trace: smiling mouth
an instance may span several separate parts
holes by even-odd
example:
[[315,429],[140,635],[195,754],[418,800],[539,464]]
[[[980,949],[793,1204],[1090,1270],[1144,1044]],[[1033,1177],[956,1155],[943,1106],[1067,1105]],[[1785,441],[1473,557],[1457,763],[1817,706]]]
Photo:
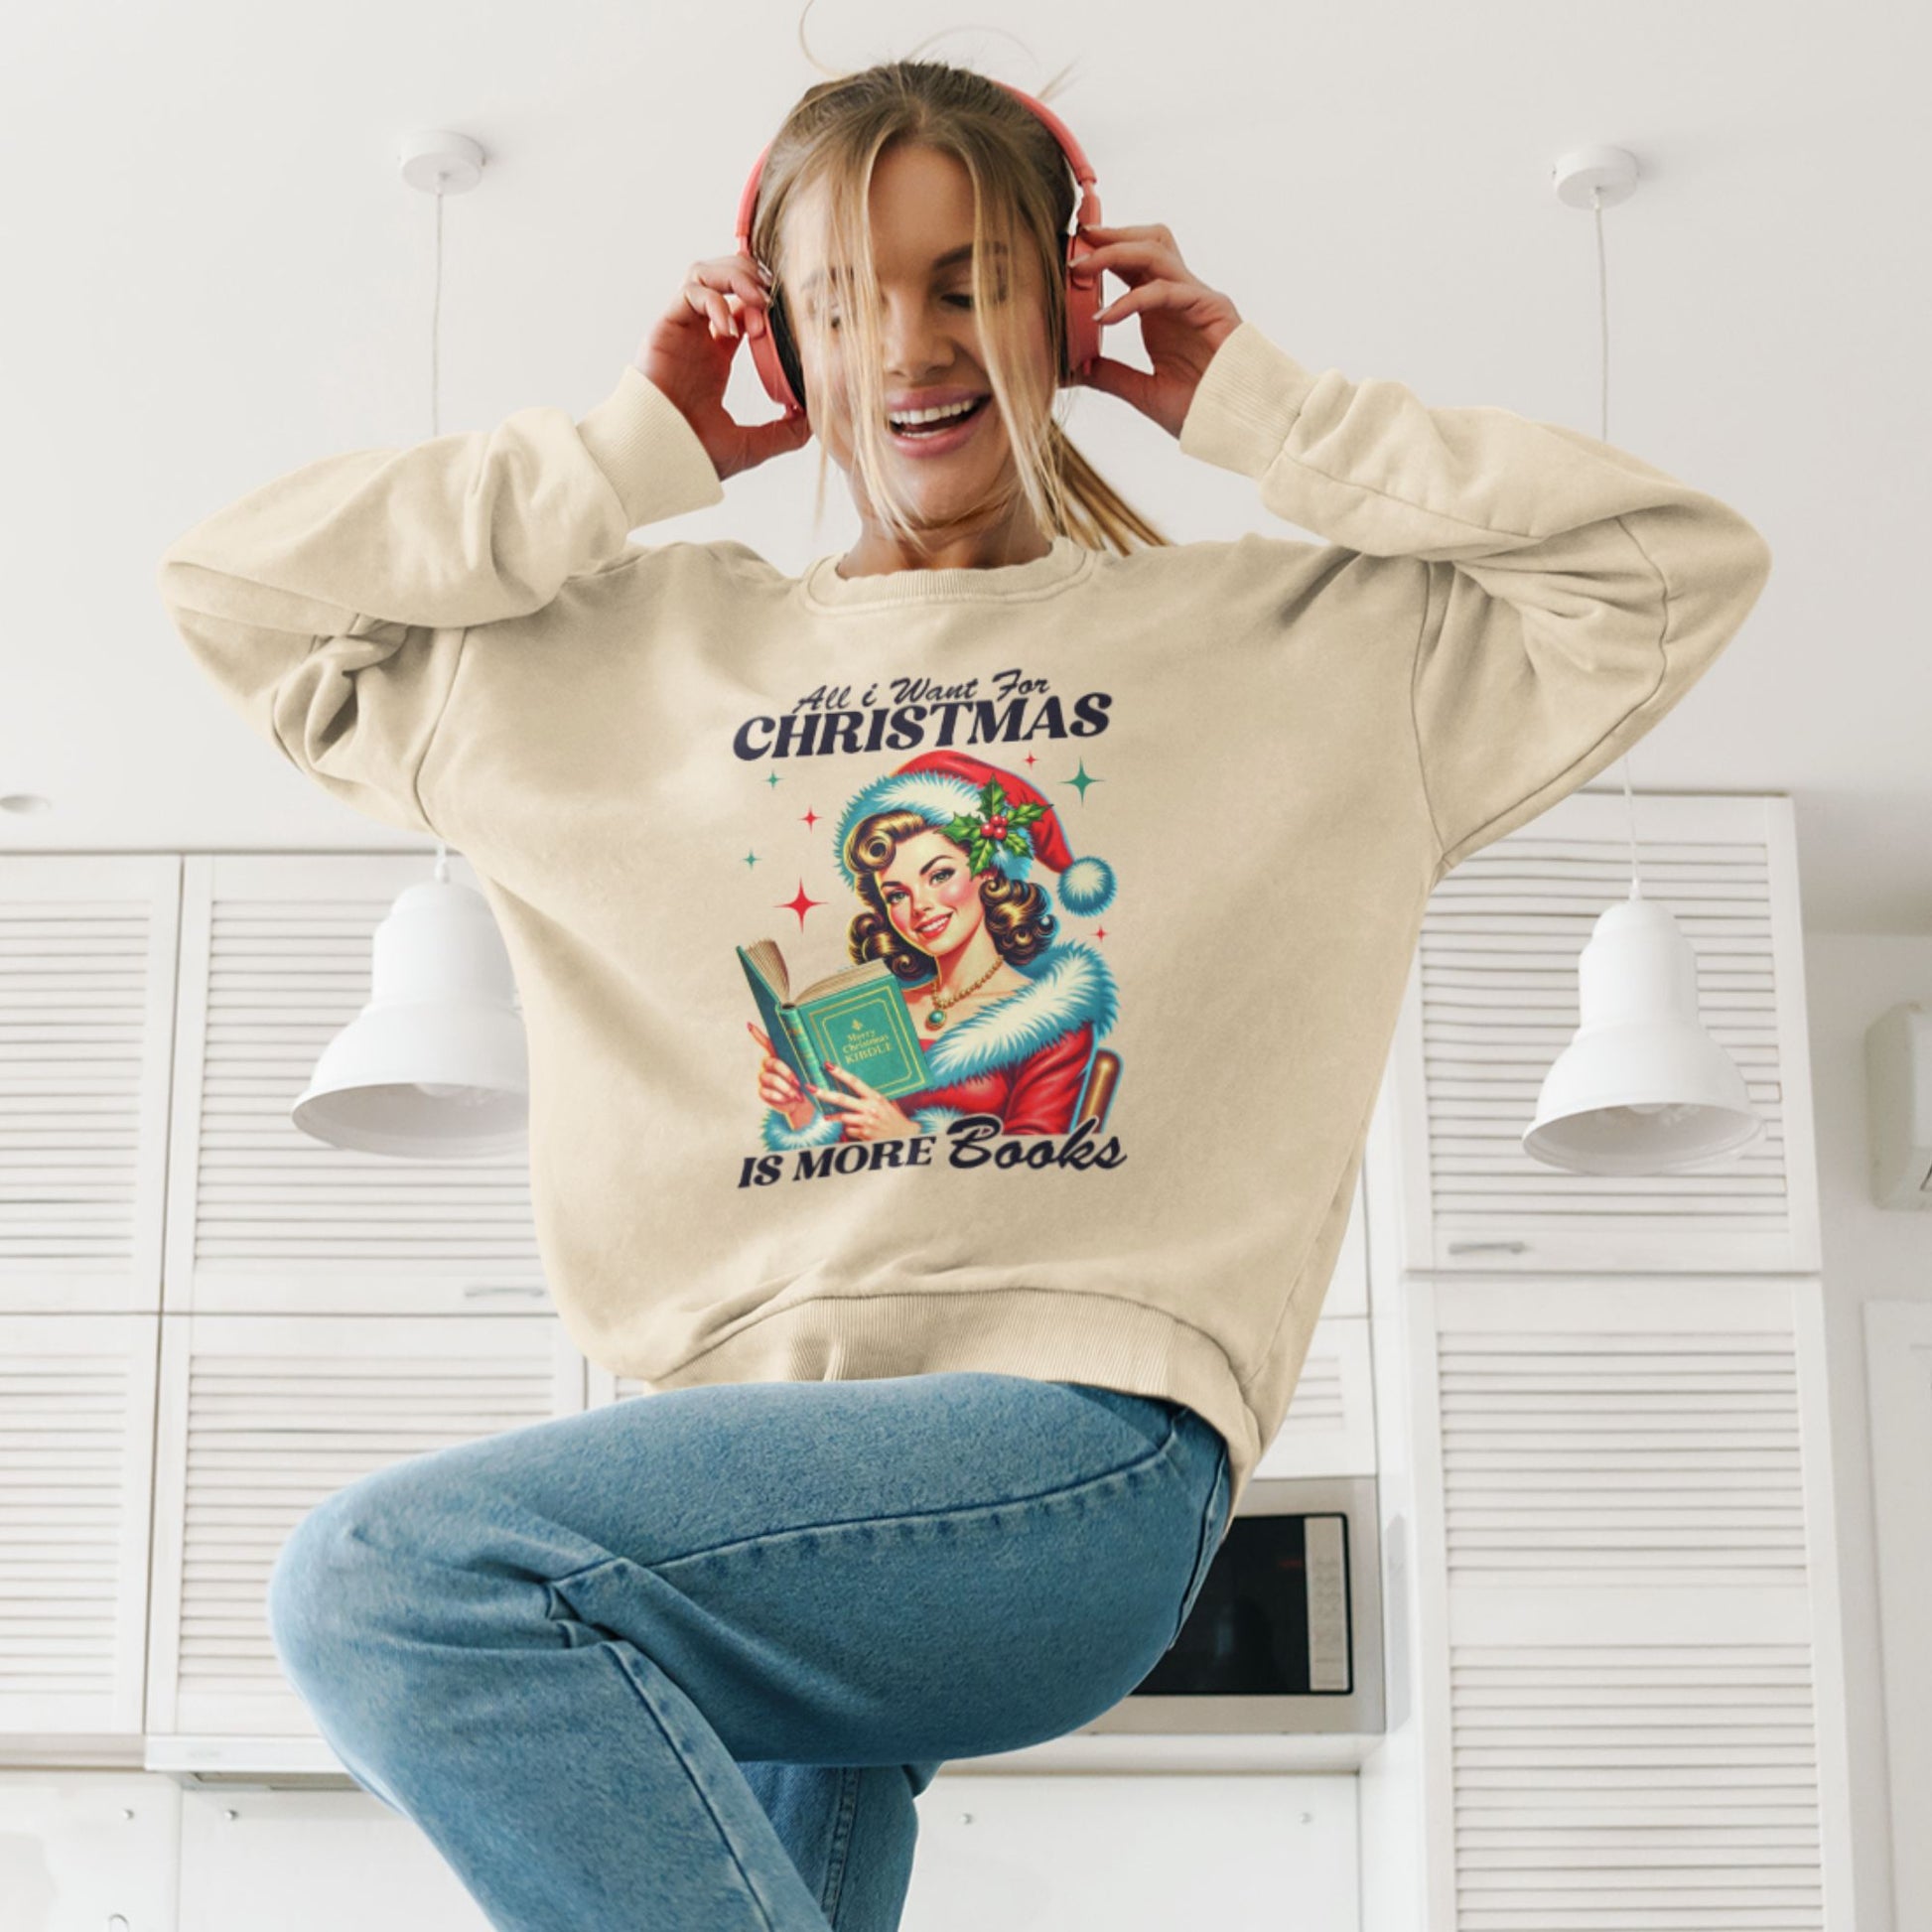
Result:
[[990,396],[982,395],[975,399],[969,407],[948,412],[945,416],[932,420],[909,423],[888,415],[888,427],[894,435],[915,440],[930,435],[937,435],[959,427],[981,413],[990,401]]
[[949,922],[951,914],[947,913],[929,923],[917,926],[915,930],[919,937],[932,937]]

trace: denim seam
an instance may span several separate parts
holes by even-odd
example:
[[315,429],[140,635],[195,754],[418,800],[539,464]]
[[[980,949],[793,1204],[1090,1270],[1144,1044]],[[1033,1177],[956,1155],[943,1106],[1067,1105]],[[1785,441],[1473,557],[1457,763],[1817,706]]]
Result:
[[838,1912],[854,1826],[860,1783],[865,1771],[861,1766],[845,1767],[841,1780],[840,1802],[829,1853],[825,1885],[819,1900],[820,1908],[834,1932],[838,1925]]
[[1208,1541],[1208,1528],[1213,1516],[1222,1470],[1227,1460],[1227,1449],[1224,1440],[1217,1453],[1199,1523],[1196,1552],[1180,1597],[1169,1649],[1177,1641],[1188,1614],[1188,1600],[1199,1583],[1204,1581],[1205,1571],[1211,1557]]
[[745,1865],[731,1835],[717,1811],[683,1744],[676,1738],[645,1690],[627,1667],[618,1645],[603,1645],[604,1650],[659,1730],[668,1746],[684,1770],[689,1783],[710,1817],[719,1837],[744,1884],[748,1898],[764,1926],[775,1932],[776,1927],[752,1875]]
[[[979,1504],[791,1525],[786,1528],[690,1551],[639,1566],[656,1574],[696,1559],[754,1547],[811,1533],[934,1519],[957,1519],[995,1512],[1031,1502],[1070,1497],[1101,1485],[1154,1472],[1156,1463],[1173,1469],[1172,1449],[1179,1429],[1172,1419],[1164,1441],[1128,1462],[1075,1483]],[[613,1564],[636,1561],[620,1555],[610,1555],[550,1582],[560,1587]]]

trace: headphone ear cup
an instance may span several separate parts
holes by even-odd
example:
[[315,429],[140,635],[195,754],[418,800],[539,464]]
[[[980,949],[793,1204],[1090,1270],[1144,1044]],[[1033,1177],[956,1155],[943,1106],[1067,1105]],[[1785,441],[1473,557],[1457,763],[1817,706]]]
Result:
[[1074,284],[1073,275],[1093,247],[1076,233],[1067,237],[1066,258],[1066,329],[1065,345],[1066,381],[1074,380],[1099,352],[1100,326],[1096,320],[1098,310],[1102,307],[1100,279],[1097,270],[1090,284],[1084,287]]
[[774,294],[765,309],[768,331],[750,339],[754,361],[768,397],[787,410],[802,410],[804,406],[802,370],[785,317],[782,297]]

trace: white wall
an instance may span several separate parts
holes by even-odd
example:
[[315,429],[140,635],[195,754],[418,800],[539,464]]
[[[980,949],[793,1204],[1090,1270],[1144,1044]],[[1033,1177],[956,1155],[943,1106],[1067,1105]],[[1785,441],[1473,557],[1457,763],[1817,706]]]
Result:
[[1858,1932],[1915,1932],[1898,1924],[1893,1903],[1889,1794],[1886,1775],[1886,1725],[1932,1725],[1932,1712],[1887,1709],[1882,1678],[1863,1307],[1869,1299],[1932,1301],[1932,1212],[1881,1209],[1872,1203],[1868,1187],[1863,1037],[1867,1025],[1893,1004],[1912,999],[1932,1002],[1932,936],[1812,933],[1805,940],[1808,1009],[1821,1196],[1822,1238],[1835,1480],[1840,1520]]

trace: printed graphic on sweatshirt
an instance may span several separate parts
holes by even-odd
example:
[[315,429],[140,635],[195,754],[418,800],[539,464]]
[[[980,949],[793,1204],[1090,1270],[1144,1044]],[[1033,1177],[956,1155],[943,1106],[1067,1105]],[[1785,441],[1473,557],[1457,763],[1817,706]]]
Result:
[[[784,950],[769,936],[736,945],[736,966],[752,1009],[745,1081],[767,1153],[745,1157],[741,1186],[893,1166],[1114,1168],[1125,1160],[1112,1118],[1123,1070],[1120,1052],[1102,1043],[1117,1024],[1117,999],[1100,916],[1116,904],[1116,877],[1105,859],[1074,851],[1074,830],[1088,825],[1088,790],[1105,782],[1070,739],[1089,741],[1108,726],[1110,695],[1089,692],[1068,707],[1039,680],[1005,672],[983,698],[974,679],[938,692],[925,680],[885,680],[894,702],[878,706],[876,685],[853,707],[851,687],[823,687],[800,698],[788,717],[747,719],[734,739],[739,759],[773,760],[762,784],[771,800],[820,785],[826,756],[930,744],[868,778],[826,815],[808,798],[794,815],[829,846],[827,873],[839,890],[825,897],[800,877],[791,897],[773,902],[798,920]],[[1067,929],[1071,917],[1096,922],[1082,937]]]

